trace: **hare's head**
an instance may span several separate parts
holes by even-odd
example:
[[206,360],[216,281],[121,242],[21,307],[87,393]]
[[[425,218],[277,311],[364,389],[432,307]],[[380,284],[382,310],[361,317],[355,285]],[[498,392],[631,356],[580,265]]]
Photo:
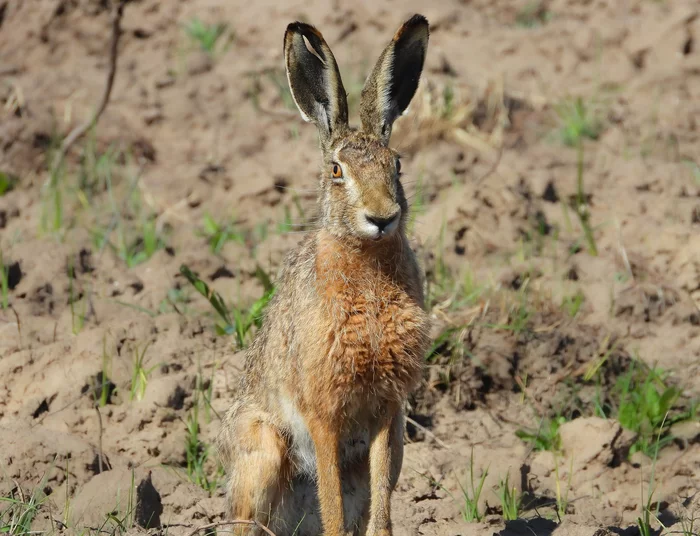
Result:
[[377,240],[391,235],[404,224],[408,207],[400,179],[401,169],[398,154],[388,146],[393,123],[407,108],[417,89],[428,45],[429,29],[427,20],[422,15],[415,15],[401,26],[379,58],[362,91],[360,107],[361,129],[349,127],[346,94],[334,56],[320,32],[312,26],[297,22],[290,24],[285,34],[284,49],[287,74],[291,92],[304,120],[315,123],[319,131],[323,160],[321,179],[321,221],[323,226],[335,235],[363,240]]

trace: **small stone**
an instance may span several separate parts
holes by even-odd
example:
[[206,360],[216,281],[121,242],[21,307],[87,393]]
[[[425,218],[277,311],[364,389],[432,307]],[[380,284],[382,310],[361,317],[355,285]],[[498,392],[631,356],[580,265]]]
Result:
[[190,54],[187,60],[187,71],[189,75],[194,76],[210,71],[213,66],[213,62],[209,54],[201,51]]
[[689,442],[693,441],[697,438],[700,438],[700,422],[688,420],[676,423],[671,426],[670,432],[672,436],[685,442]]
[[163,117],[163,115],[160,109],[155,107],[147,110],[143,115],[143,119],[146,125],[150,125],[155,123],[161,121]]

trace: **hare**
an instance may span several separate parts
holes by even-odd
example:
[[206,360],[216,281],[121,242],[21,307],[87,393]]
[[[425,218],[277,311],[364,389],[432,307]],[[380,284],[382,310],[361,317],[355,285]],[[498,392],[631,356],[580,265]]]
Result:
[[[226,414],[218,442],[221,457],[229,475],[227,487],[230,515],[236,519],[255,520],[269,527],[277,536],[313,534],[391,536],[390,497],[398,479],[403,460],[404,404],[421,377],[423,360],[429,341],[429,319],[424,307],[422,276],[405,234],[408,205],[400,180],[399,155],[388,146],[394,120],[407,108],[416,91],[427,51],[429,28],[426,18],[417,14],[401,26],[379,58],[362,91],[359,129],[349,127],[346,95],[334,56],[318,29],[300,22],[289,23],[283,40],[288,84],[303,118],[317,125],[323,158],[318,205],[321,224],[288,255],[281,270],[277,292],[267,310],[263,325],[247,352],[245,370],[238,399]],[[260,534],[260,526],[246,529]]]

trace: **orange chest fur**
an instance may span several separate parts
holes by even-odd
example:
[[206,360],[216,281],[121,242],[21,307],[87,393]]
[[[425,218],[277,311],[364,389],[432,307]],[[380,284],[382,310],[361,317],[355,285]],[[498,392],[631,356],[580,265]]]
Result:
[[419,381],[424,355],[428,342],[428,317],[410,293],[410,283],[389,275],[379,267],[359,263],[349,266],[353,259],[343,259],[319,274],[318,290],[324,300],[325,336],[322,342],[322,361],[319,365],[318,380],[322,390],[338,398],[341,403],[349,403],[355,394],[374,393],[379,400],[402,401]]

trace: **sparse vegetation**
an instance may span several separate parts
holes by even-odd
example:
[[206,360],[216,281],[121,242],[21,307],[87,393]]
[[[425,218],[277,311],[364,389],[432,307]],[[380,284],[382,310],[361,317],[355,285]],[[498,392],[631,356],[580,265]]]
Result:
[[663,426],[662,422],[656,440],[653,446],[653,452],[651,455],[652,460],[646,500],[644,498],[643,485],[641,488],[641,500],[640,502],[642,510],[641,516],[637,518],[637,525],[641,536],[651,536],[655,533],[652,528],[652,517],[658,521],[659,507],[659,502],[656,503],[656,508],[653,508],[654,504],[653,497],[656,490],[656,484],[655,480],[656,466],[659,450],[661,446],[661,435]]
[[218,222],[212,218],[209,214],[204,215],[203,228],[199,234],[207,238],[212,253],[216,254],[220,253],[226,242],[232,241],[245,244],[245,237],[243,232],[237,229],[235,221],[233,219],[223,222]]
[[470,458],[468,488],[464,486],[460,483],[463,499],[462,518],[468,522],[480,522],[483,518],[484,513],[480,510],[479,503],[485,481],[488,474],[488,468],[484,470],[479,480],[475,483],[473,448]]
[[[70,263],[68,268],[69,288],[69,301],[71,314],[72,328],[73,334],[77,335],[82,329],[86,320],[87,312],[87,300],[82,295],[82,293],[77,293],[74,285],[75,275],[74,267]],[[79,307],[78,302],[82,303]]]
[[585,300],[584,294],[579,290],[574,294],[569,296],[565,296],[562,301],[562,307],[567,313],[571,318],[575,318],[579,312]]
[[696,512],[692,512],[688,515],[681,515],[680,521],[681,529],[683,536],[698,536],[698,531],[696,527],[696,523],[700,518],[696,517]]
[[[206,408],[209,404],[209,399],[206,398],[206,390],[202,387],[201,374],[198,374],[196,387],[194,391],[192,407],[185,422],[186,428],[185,445],[186,468],[187,474],[190,480],[210,493],[214,491],[221,485],[224,475],[223,467],[214,459],[210,446],[203,442],[200,436],[200,406],[203,400]],[[214,465],[214,470],[209,466]]]
[[[123,208],[118,205],[112,172],[106,174],[106,185],[109,202],[108,221],[103,224],[99,223],[101,218],[97,215],[95,224],[91,230],[94,246],[99,250],[108,247],[130,268],[147,261],[157,251],[165,247],[164,235],[157,222],[155,215],[146,208],[142,197],[136,186],[138,176],[131,177],[128,189],[122,202]],[[116,235],[116,239],[112,240],[112,235]]]
[[691,172],[691,175],[696,186],[700,186],[700,164],[692,160],[688,159],[683,159],[683,162]]
[[603,124],[594,110],[582,97],[577,97],[572,99],[566,100],[554,108],[560,124],[559,131],[560,140],[566,145],[570,147],[578,147],[584,139],[597,140],[602,131]]
[[550,21],[552,17],[552,12],[548,9],[545,1],[541,0],[529,0],[526,4],[516,15],[516,25],[527,28],[531,28],[539,26]]
[[450,363],[456,362],[465,357],[469,357],[469,352],[463,341],[464,337],[464,328],[458,327],[448,327],[435,337],[427,353],[426,358],[428,363],[434,362],[439,355],[447,355],[450,359]]
[[235,335],[238,348],[245,348],[251,340],[253,327],[260,328],[263,313],[274,293],[274,287],[269,277],[259,266],[255,274],[264,289],[264,294],[247,309],[237,308],[229,309],[221,296],[184,265],[179,270],[201,295],[205,297],[213,308],[218,318],[216,326],[217,333],[222,334]]
[[566,418],[562,416],[558,416],[553,418],[542,418],[539,427],[535,429],[520,429],[516,431],[516,436],[526,442],[531,444],[534,450],[541,450],[557,452],[561,449],[561,438],[559,432],[560,426],[566,422]]
[[418,219],[425,213],[427,200],[426,198],[425,187],[423,183],[423,177],[420,173],[415,181],[414,192],[410,200],[410,207],[408,219],[406,226],[407,235],[412,236],[415,234],[416,226]]
[[53,171],[50,175],[50,179],[45,186],[42,197],[43,201],[42,210],[41,228],[43,232],[58,233],[62,230],[64,222],[63,188],[62,181],[63,171],[60,169]]
[[2,249],[0,249],[0,305],[3,309],[7,309],[9,306],[9,268],[4,263],[4,259]]
[[636,439],[630,449],[630,454],[640,451],[652,458],[658,450],[673,440],[669,432],[671,424],[693,417],[695,411],[694,406],[685,411],[673,411],[682,392],[677,388],[667,385],[665,381],[667,374],[660,369],[644,367],[634,362],[632,368],[619,378],[614,390],[619,402],[616,415],[621,425],[636,434]]
[[585,190],[584,181],[584,148],[583,143],[579,140],[577,151],[577,192],[575,200],[575,210],[584,233],[584,237],[588,247],[589,255],[598,256],[598,251],[593,229],[590,222],[590,211]]
[[43,493],[40,488],[35,488],[28,498],[21,489],[17,488],[8,496],[0,497],[0,534],[19,535],[26,535],[33,534],[32,525],[45,498]]
[[[190,287],[182,288],[178,285],[168,289],[165,298],[160,302],[158,312],[162,314],[167,312],[174,311],[184,315],[188,314],[188,305],[190,301]],[[148,315],[152,317],[156,315]]]
[[203,22],[201,19],[195,17],[189,23],[185,25],[185,32],[190,39],[199,46],[201,50],[209,54],[214,54],[217,44],[228,29],[227,25],[223,23],[215,23],[211,24]]
[[110,399],[112,388],[110,377],[111,377],[111,357],[107,350],[107,342],[106,337],[104,337],[102,347],[102,368],[98,376],[99,386],[98,384],[93,392],[94,399],[100,408],[106,406]]
[[555,491],[556,510],[557,518],[561,521],[568,512],[570,502],[569,499],[569,493],[571,489],[571,481],[573,477],[573,458],[570,459],[568,471],[568,478],[565,486],[562,485],[559,469],[559,457],[555,452],[554,461],[554,466],[556,490]]
[[144,367],[145,355],[149,345],[146,343],[140,352],[137,346],[133,351],[134,353],[132,377],[130,387],[130,400],[142,400],[146,391],[149,375],[160,365],[156,364],[149,368]]
[[512,521],[518,519],[520,513],[522,498],[520,493],[516,487],[509,484],[509,475],[507,474],[505,479],[501,479],[496,493],[499,499],[501,506],[503,518],[507,521]]
[[519,335],[527,330],[532,314],[531,306],[529,302],[528,289],[530,279],[526,278],[514,295],[502,294],[502,314],[501,316],[502,320],[496,323],[487,323],[487,327],[498,330],[511,332],[515,335]]
[[306,212],[303,207],[299,196],[296,192],[292,192],[292,203],[296,213],[293,215],[291,207],[289,205],[285,204],[283,208],[284,212],[284,220],[278,224],[278,232],[282,234],[290,232],[302,232],[309,229],[308,228],[313,224],[307,220]]
[[12,190],[17,182],[17,178],[7,173],[0,171],[0,197],[4,195],[8,192]]

